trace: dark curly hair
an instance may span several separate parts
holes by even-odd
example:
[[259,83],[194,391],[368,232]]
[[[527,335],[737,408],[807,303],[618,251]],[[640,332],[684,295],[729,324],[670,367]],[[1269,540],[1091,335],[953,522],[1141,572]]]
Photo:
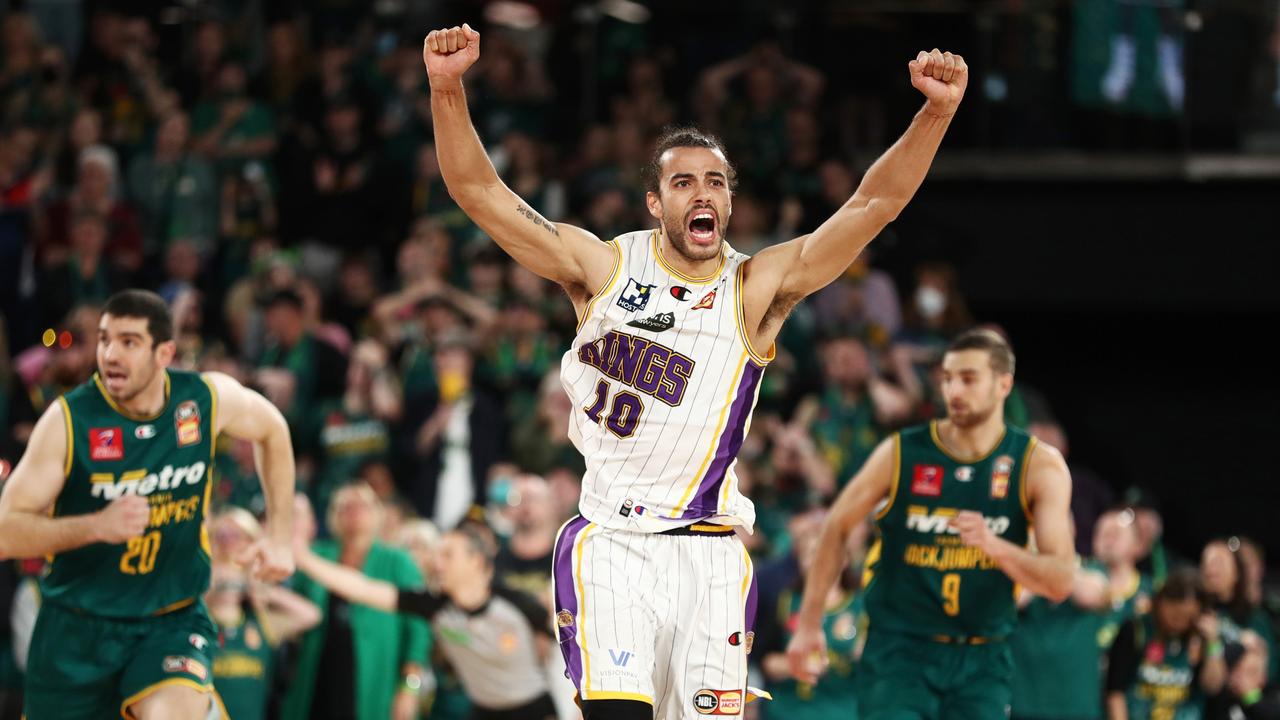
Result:
[[727,180],[731,191],[736,187],[737,173],[732,163],[728,161],[726,151],[720,139],[711,134],[690,126],[666,127],[656,141],[651,159],[643,171],[643,178],[646,191],[658,193],[662,173],[662,157],[669,149],[685,147],[698,147],[716,150],[726,158]]

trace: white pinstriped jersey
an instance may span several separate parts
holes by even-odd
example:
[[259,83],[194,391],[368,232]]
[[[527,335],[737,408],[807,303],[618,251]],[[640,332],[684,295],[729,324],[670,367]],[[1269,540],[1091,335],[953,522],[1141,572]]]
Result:
[[751,417],[768,357],[757,355],[745,338],[741,316],[741,267],[748,257],[724,244],[721,265],[715,274],[701,279],[687,277],[667,265],[658,250],[660,230],[627,233],[609,242],[618,253],[611,279],[587,305],[572,345],[562,358],[561,379],[575,408],[568,433],[586,461],[579,512],[591,522],[604,527],[656,533],[701,519],[753,527],[755,516],[753,503],[738,491],[734,465]]

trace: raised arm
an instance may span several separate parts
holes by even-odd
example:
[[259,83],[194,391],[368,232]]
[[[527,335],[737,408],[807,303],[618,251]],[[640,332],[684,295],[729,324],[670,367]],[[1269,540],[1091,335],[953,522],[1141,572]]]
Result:
[[591,296],[606,283],[612,272],[616,251],[583,229],[546,220],[502,182],[490,161],[469,117],[461,75],[480,57],[480,35],[468,25],[430,32],[424,42],[423,55],[431,90],[432,119],[440,170],[451,196],[464,212],[520,264],[541,276],[565,286],[580,311]]
[[1026,475],[1026,491],[1033,521],[1036,552],[1003,539],[992,533],[981,513],[965,511],[952,520],[952,526],[958,529],[961,540],[967,545],[983,550],[1006,575],[1029,590],[1055,602],[1061,602],[1070,597],[1075,586],[1075,555],[1070,530],[1070,504],[1071,482],[1069,471],[1059,450],[1040,442],[1032,451]]
[[889,496],[898,462],[897,435],[880,443],[850,483],[841,491],[824,522],[811,567],[807,576],[796,628],[787,650],[792,674],[798,681],[814,684],[825,666],[827,655],[821,624],[828,592],[847,563],[847,540],[854,527],[865,520],[879,502]]
[[303,545],[295,547],[295,553],[298,563],[298,569],[320,585],[350,602],[389,612],[396,612],[399,600],[400,590],[390,582],[370,578],[358,570],[321,558]]
[[295,484],[295,468],[293,450],[287,424],[280,411],[260,394],[242,385],[233,378],[222,373],[210,372],[203,375],[217,393],[217,411],[215,415],[215,436],[223,432],[231,436],[253,442],[256,471],[262,484],[267,508],[267,536],[253,544],[241,561],[249,563],[257,580],[276,583],[292,574],[293,499]]
[[[761,320],[766,322],[776,313],[766,313],[778,302],[786,308],[838,278],[871,240],[904,209],[922,183],[968,84],[967,66],[962,57],[934,49],[931,53],[921,52],[909,65],[911,84],[928,98],[903,135],[870,167],[852,197],[813,233],[762,251],[748,263],[746,273],[746,315],[749,326],[757,327]],[[757,347],[768,347],[777,331],[776,327],[752,338]]]
[[4,484],[0,500],[0,559],[35,557],[63,552],[94,543],[117,544],[142,533],[149,523],[150,513],[146,498],[134,495],[122,496],[98,512],[55,518],[48,514],[62,489],[71,466],[68,409],[61,400],[49,406],[37,422],[29,439],[27,450]]

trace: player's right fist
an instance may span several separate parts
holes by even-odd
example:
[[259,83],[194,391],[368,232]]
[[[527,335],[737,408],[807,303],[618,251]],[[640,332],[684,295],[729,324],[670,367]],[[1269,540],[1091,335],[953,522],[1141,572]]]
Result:
[[143,533],[150,523],[150,510],[147,498],[135,495],[126,495],[115,500],[97,514],[98,538],[101,543],[118,544]]
[[826,640],[821,628],[811,628],[799,623],[786,649],[789,666],[793,677],[799,682],[814,685],[825,671],[827,664],[827,653]]
[[424,40],[423,53],[424,62],[430,81],[450,81],[459,80],[465,72],[479,57],[480,34],[465,23],[463,26],[431,31]]

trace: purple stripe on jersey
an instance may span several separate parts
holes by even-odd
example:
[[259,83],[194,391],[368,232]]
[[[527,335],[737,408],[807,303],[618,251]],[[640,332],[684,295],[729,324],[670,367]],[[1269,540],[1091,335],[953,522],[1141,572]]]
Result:
[[748,633],[754,631],[756,617],[758,597],[758,586],[757,579],[752,569],[752,573],[745,608],[745,629]]
[[696,519],[716,514],[720,488],[728,469],[734,460],[744,440],[746,419],[750,415],[754,402],[756,389],[765,369],[749,361],[745,365],[737,392],[730,409],[728,421],[720,436],[714,458],[701,480],[696,494],[681,517],[685,519]]
[[[573,572],[575,543],[582,530],[591,523],[580,515],[569,521],[562,530],[553,550],[553,571],[555,587],[555,600],[558,637],[568,676],[579,689],[583,675],[583,665],[580,648],[574,640],[577,633],[578,603],[575,590],[576,584]],[[567,625],[561,618],[572,619]]]

